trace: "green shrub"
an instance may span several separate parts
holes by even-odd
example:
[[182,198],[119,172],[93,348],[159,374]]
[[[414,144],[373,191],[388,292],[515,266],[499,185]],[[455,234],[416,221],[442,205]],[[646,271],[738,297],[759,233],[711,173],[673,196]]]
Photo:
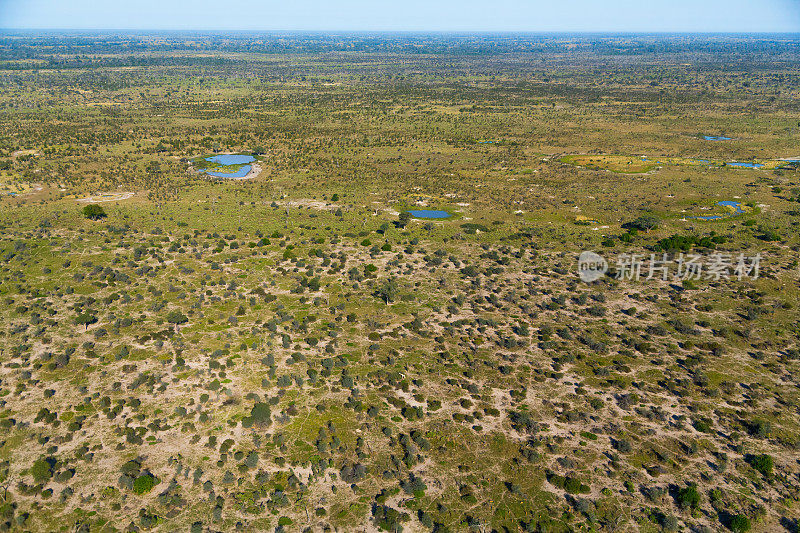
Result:
[[271,422],[271,413],[268,403],[258,402],[252,407],[250,416],[243,419],[242,423],[244,427],[261,426],[268,426]]
[[158,485],[158,479],[149,472],[145,472],[139,476],[134,480],[133,487],[133,491],[137,494],[141,495],[150,492],[157,483]]
[[85,312],[80,314],[76,317],[74,321],[76,325],[84,325],[87,330],[89,325],[93,324],[98,321],[97,317],[89,313]]
[[43,483],[49,480],[52,475],[52,463],[55,462],[51,459],[40,458],[32,465],[30,472],[36,483]]
[[779,241],[783,238],[775,230],[769,229],[765,229],[762,234],[756,237],[762,240],[769,242]]
[[752,422],[749,428],[751,434],[760,438],[769,438],[772,433],[772,424],[768,421],[759,419]]
[[133,475],[138,474],[141,468],[141,464],[135,460],[130,460],[121,466],[121,471],[125,474],[129,475]]
[[710,420],[705,418],[701,418],[694,421],[693,425],[696,430],[705,433],[710,433],[713,431]]
[[580,493],[581,484],[579,480],[571,477],[567,477],[564,483],[564,487],[565,491],[571,494]]
[[694,509],[699,506],[701,497],[697,489],[696,485],[693,483],[679,490],[677,500],[679,506],[683,509]]
[[528,412],[522,411],[510,411],[509,416],[512,427],[516,430],[522,432],[531,432],[538,427],[538,425]]
[[634,220],[626,223],[622,225],[622,229],[632,229],[640,231],[649,231],[655,228],[659,225],[659,220],[656,216],[652,215],[645,215],[641,216]]
[[772,474],[774,466],[774,460],[770,455],[766,454],[761,454],[749,458],[749,462],[753,469],[759,472],[765,476],[769,476]]
[[168,313],[166,317],[167,322],[177,325],[182,324],[188,322],[188,317],[181,312],[177,310],[173,310]]
[[102,207],[96,204],[91,204],[86,206],[82,209],[82,213],[85,218],[92,220],[98,220],[106,217],[107,215]]
[[742,514],[739,514],[733,517],[729,525],[730,528],[733,533],[745,533],[751,529],[751,524],[750,519],[746,516]]

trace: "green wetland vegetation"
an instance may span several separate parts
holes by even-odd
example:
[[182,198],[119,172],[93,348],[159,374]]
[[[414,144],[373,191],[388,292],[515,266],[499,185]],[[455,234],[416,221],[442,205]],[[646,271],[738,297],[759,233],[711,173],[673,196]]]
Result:
[[[0,33],[0,485],[0,531],[434,531],[438,532],[699,531],[798,531],[800,488],[798,235],[800,176],[790,160],[800,158],[800,41],[794,36],[508,36],[24,33]],[[761,255],[759,277],[617,280],[619,255]],[[248,180],[224,179],[197,172],[226,166],[206,159],[219,154],[253,155],[260,170]],[[591,284],[580,281],[577,257],[591,249],[608,259],[609,273]],[[448,218],[416,218],[408,211],[443,211]]]

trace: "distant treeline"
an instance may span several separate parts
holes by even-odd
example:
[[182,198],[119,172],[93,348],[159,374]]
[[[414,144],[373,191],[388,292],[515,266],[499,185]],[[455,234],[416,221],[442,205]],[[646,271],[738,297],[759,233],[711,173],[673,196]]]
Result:
[[49,59],[42,61],[0,61],[0,70],[57,70],[82,69],[104,67],[108,68],[129,67],[193,66],[207,66],[216,67],[247,63],[240,60],[218,57],[94,57],[90,58],[56,59]]
[[[704,35],[680,34],[669,35],[535,34],[426,34],[312,33],[252,33],[138,32],[118,33],[86,32],[50,32],[40,33],[6,31],[0,34],[0,60],[30,60],[48,58],[53,54],[79,56],[88,53],[106,55],[211,51],[228,53],[269,54],[315,54],[335,52],[373,52],[424,55],[491,56],[525,52],[540,55],[565,54],[586,54],[592,56],[653,56],[698,55],[710,60],[722,55],[744,58],[779,57],[789,60],[800,58],[800,36],[793,34],[738,35],[734,34]],[[184,58],[151,58],[120,58],[119,66],[177,64]],[[64,65],[51,68],[80,68],[89,58],[77,61],[65,60]]]

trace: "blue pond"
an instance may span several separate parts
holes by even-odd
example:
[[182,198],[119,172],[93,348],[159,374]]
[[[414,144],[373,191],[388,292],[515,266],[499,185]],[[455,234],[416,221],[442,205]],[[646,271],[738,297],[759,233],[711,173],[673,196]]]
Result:
[[217,163],[224,166],[245,164],[250,163],[255,161],[255,158],[249,155],[225,154],[214,156],[207,158],[206,157],[206,161]]
[[725,137],[721,136],[711,136],[705,135],[707,136],[703,136],[703,139],[709,141],[723,141],[732,140],[732,138]]
[[206,173],[210,175],[215,177],[226,178],[241,178],[246,176],[251,170],[251,165],[244,165],[234,172],[220,172],[206,171]]
[[721,201],[716,204],[719,205],[734,208],[736,214],[741,214],[746,212],[741,208],[741,204],[739,202],[731,201]]
[[409,210],[408,213],[410,213],[413,217],[417,218],[440,219],[448,218],[452,215],[446,211],[440,210]]
[[727,166],[736,167],[756,168],[760,168],[764,166],[763,164],[744,162],[732,162],[727,164],[729,165]]
[[206,158],[206,161],[213,162],[224,166],[245,165],[233,171],[229,172],[219,171],[204,171],[209,175],[222,178],[241,178],[246,176],[250,172],[252,167],[246,163],[255,162],[255,158],[249,155],[225,154],[218,155]]
[[693,218],[701,220],[717,220],[725,218],[731,216],[745,213],[745,211],[741,208],[741,204],[739,202],[731,201],[719,201],[717,205],[734,208],[735,212],[731,215],[712,215],[692,217]]

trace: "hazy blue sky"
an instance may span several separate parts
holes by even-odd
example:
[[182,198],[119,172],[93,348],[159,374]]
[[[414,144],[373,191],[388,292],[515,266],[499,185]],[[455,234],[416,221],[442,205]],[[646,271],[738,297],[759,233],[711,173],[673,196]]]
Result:
[[342,30],[538,31],[800,31],[800,0],[424,0],[140,0],[0,0],[0,27],[13,28],[189,29]]

